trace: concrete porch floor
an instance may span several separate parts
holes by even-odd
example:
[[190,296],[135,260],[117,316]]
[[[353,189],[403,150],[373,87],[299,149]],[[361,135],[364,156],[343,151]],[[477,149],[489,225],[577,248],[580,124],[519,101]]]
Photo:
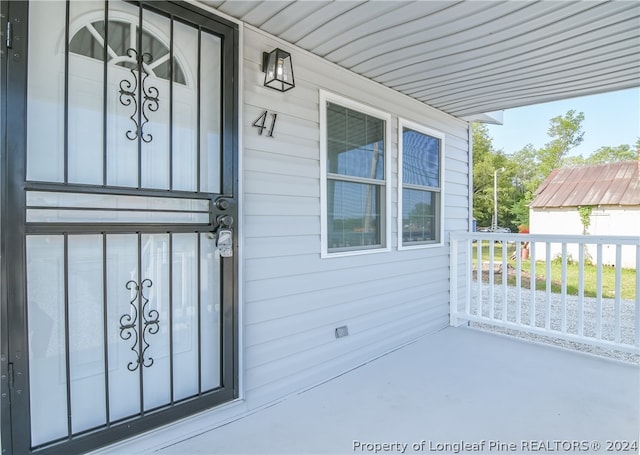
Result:
[[[151,453],[172,454],[339,454],[372,453],[383,453],[514,453],[589,452],[610,453],[607,441],[638,441],[640,430],[640,366],[634,365],[467,328],[446,328],[312,389],[241,419],[170,445],[152,448]],[[107,452],[124,454],[147,452],[134,443],[121,445]],[[585,445],[567,450],[576,441]],[[460,448],[461,441],[472,445]],[[625,453],[639,453],[637,448]],[[594,442],[601,446],[594,451]]]

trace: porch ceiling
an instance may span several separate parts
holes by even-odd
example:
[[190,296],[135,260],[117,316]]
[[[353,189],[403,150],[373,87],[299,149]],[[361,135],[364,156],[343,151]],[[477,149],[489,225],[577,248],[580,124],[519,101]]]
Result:
[[221,11],[346,68],[453,115],[462,117],[509,108],[640,86],[640,3],[636,1],[596,2],[573,1],[557,2],[477,1],[274,1],[201,0]]

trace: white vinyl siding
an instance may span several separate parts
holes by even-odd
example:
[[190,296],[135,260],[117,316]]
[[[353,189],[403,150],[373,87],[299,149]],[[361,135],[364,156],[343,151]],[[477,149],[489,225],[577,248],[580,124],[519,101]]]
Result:
[[[468,185],[468,127],[467,123],[354,74],[249,27],[245,27],[244,38],[242,127],[243,131],[243,227],[243,339],[244,343],[242,372],[247,409],[254,409],[338,375],[416,338],[449,325],[449,269],[448,232],[467,230],[469,216]],[[322,219],[326,163],[321,157],[322,129],[320,101],[322,92],[359,104],[386,115],[386,189],[388,196],[386,251],[382,254],[341,253],[323,260],[322,236],[325,224]],[[398,202],[398,121],[400,117],[417,121],[441,132],[446,139],[442,157],[444,176],[442,247],[399,250],[397,226]],[[291,52],[297,86],[285,94],[263,87],[264,74],[260,70],[262,52],[278,47]],[[272,137],[261,136],[251,124],[267,109],[278,116]],[[335,327],[348,325],[349,336],[338,339],[334,337]]]

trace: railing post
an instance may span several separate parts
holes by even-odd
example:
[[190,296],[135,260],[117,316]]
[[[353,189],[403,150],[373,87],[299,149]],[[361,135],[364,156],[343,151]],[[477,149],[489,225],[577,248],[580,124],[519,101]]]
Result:
[[508,271],[508,260],[507,256],[508,242],[507,240],[503,240],[502,245],[502,301],[503,309],[502,320],[506,322],[508,315],[508,302],[507,293]]
[[518,325],[521,323],[522,307],[522,291],[521,287],[522,281],[522,242],[516,240],[516,248],[515,252],[516,256],[516,313],[515,320]]
[[536,326],[536,304],[535,299],[537,283],[536,276],[536,243],[531,241],[530,246],[530,308],[529,306],[530,326],[534,329]]
[[495,252],[495,241],[490,239],[489,246],[489,268],[488,272],[489,294],[488,298],[489,300],[489,318],[494,320],[495,308],[494,287],[495,271],[494,273],[495,264],[494,260]]
[[470,238],[465,241],[465,252],[468,263],[464,265],[466,265],[466,272],[465,294],[466,298],[465,303],[465,315],[471,314],[471,290],[473,279],[472,280],[473,268],[472,260],[473,252],[472,241]]
[[546,259],[545,278],[546,282],[545,293],[546,312],[545,317],[545,327],[548,331],[551,326],[551,286],[552,282],[551,267],[552,260],[551,255],[551,242],[547,241],[545,245],[545,261]]
[[577,319],[578,329],[578,334],[581,338],[584,334],[584,275],[585,259],[584,250],[586,246],[583,241],[579,242],[578,265],[578,311]]
[[562,246],[562,257],[561,286],[561,331],[566,334],[567,330],[567,243],[563,241]]
[[603,251],[602,244],[598,242],[597,247],[597,265],[596,288],[596,339],[602,339],[602,309],[603,301],[602,303],[603,286],[602,282],[603,266]]
[[457,327],[458,325],[458,273],[458,241],[453,233],[450,237],[450,326]]
[[636,245],[636,287],[635,310],[635,346],[640,349],[640,245]]
[[482,268],[483,240],[477,238],[477,243],[476,248],[477,252],[476,267],[477,287],[476,298],[477,316],[481,317],[482,315],[483,302],[482,301],[482,273],[483,275]]
[[[622,275],[621,277],[622,267],[622,245],[616,245],[615,274],[615,293],[614,291],[615,302],[614,317],[615,315],[614,327],[614,339],[618,344],[621,340],[621,283]],[[636,288],[636,293],[640,292],[640,289]]]

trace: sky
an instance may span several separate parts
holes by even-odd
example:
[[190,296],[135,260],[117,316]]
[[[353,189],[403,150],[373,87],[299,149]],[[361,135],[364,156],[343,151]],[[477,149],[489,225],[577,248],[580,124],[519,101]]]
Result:
[[559,115],[563,115],[569,110],[573,109],[577,112],[583,112],[585,116],[583,123],[584,136],[582,144],[571,151],[569,156],[581,155],[585,158],[602,146],[616,146],[624,144],[634,145],[640,134],[640,89],[630,89],[611,93],[576,98],[530,106],[505,110],[504,114],[503,125],[488,125],[489,133],[495,150],[503,150],[507,155],[520,150],[529,143],[536,148],[540,148],[551,139],[547,134],[550,119]]

